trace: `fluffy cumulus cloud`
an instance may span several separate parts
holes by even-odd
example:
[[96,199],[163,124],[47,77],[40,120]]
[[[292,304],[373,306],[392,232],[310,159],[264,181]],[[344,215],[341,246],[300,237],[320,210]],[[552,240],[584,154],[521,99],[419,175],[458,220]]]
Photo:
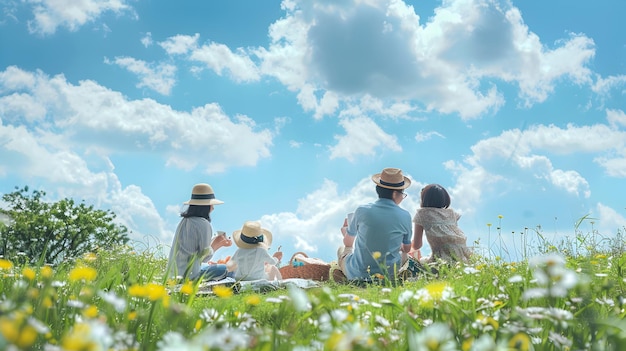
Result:
[[[40,72],[26,72],[15,67],[10,67],[2,73],[0,84],[3,92],[0,109],[14,111],[5,122],[12,123],[11,118],[23,118],[29,109],[41,110],[38,128],[31,125],[28,131],[36,137],[44,133],[51,133],[53,141],[59,139],[59,147],[70,148],[90,148],[105,153],[147,151],[155,151],[166,155],[168,164],[188,169],[200,166],[207,172],[222,172],[227,166],[253,166],[261,159],[269,156],[273,135],[269,129],[258,130],[253,120],[245,116],[228,117],[217,104],[209,104],[196,108],[189,112],[176,111],[151,99],[129,100],[118,92],[112,91],[92,81],[82,81],[77,85],[70,84],[62,75],[49,77]],[[31,106],[15,103],[14,99],[23,100],[25,94],[36,103]],[[210,159],[202,156],[208,152],[215,156]],[[216,135],[210,141],[205,135]],[[19,105],[25,109],[20,112]]]
[[252,60],[248,51],[243,48],[239,48],[233,51],[226,45],[212,42],[207,44],[201,45],[198,43],[199,35],[195,34],[194,36],[182,35],[171,37],[159,44],[169,55],[183,55],[189,60],[195,63],[203,65],[201,67],[210,69],[219,75],[226,73],[236,82],[249,82],[258,81],[260,77],[257,66]]
[[[490,184],[506,181],[510,187],[512,182],[538,178],[568,194],[587,199],[591,194],[590,184],[580,173],[572,169],[561,169],[552,162],[551,157],[578,157],[585,154],[592,155],[595,162],[604,168],[606,174],[616,177],[626,176],[626,132],[612,127],[606,124],[596,124],[589,126],[576,126],[571,124],[563,128],[552,125],[536,125],[524,130],[515,129],[504,131],[498,136],[481,140],[471,148],[473,154],[467,157],[463,163],[448,161],[445,166],[457,176],[456,194],[466,208],[471,209],[473,204],[478,203],[482,192]],[[503,164],[511,172],[517,172],[517,177],[507,177],[504,173]],[[614,118],[615,112],[610,111],[606,114],[610,122]]]
[[125,12],[132,13],[132,9],[126,0],[86,0],[82,1],[64,0],[38,0],[25,2],[32,7],[33,18],[28,23],[30,32],[46,35],[54,34],[59,27],[64,27],[71,31],[75,31],[84,24],[95,20],[105,13],[110,12],[118,14]]
[[336,145],[330,148],[330,159],[342,157],[352,161],[356,155],[375,156],[377,148],[381,147],[388,150],[398,152],[402,150],[395,136],[385,133],[372,119],[365,117],[359,117],[351,119],[343,119],[340,123],[347,133],[341,136],[334,136],[339,141]]
[[520,99],[528,106],[546,99],[558,81],[568,80],[577,84],[592,84],[592,76],[587,65],[595,53],[593,41],[585,36],[570,34],[551,48],[541,43],[540,38],[526,27],[519,10],[506,1],[492,0],[465,1],[461,0],[445,1],[427,21],[422,21],[413,8],[400,1],[352,1],[315,3],[295,0],[282,2],[286,15],[272,24],[269,29],[270,44],[266,47],[232,49],[218,43],[200,44],[198,34],[191,36],[179,35],[162,42],[161,46],[170,54],[184,54],[189,59],[219,74],[227,70],[236,81],[258,81],[261,75],[272,76],[291,90],[299,92],[298,99],[305,110],[313,109],[317,118],[334,112],[339,104],[363,98],[378,99],[381,103],[392,104],[400,100],[417,102],[423,109],[446,113],[455,113],[466,119],[476,118],[499,109],[505,102],[497,86],[502,83],[518,85]]
[[105,59],[105,63],[115,64],[126,69],[130,72],[135,74],[139,77],[140,81],[137,85],[138,88],[147,88],[155,91],[163,95],[170,95],[171,90],[175,83],[175,74],[177,69],[174,65],[162,63],[156,64],[150,64],[144,61],[135,59],[131,57],[117,57],[113,60]]
[[597,227],[600,233],[605,237],[613,237],[616,233],[616,229],[620,230],[624,236],[624,230],[626,230],[626,218],[622,215],[612,208],[602,203],[598,203],[596,207],[596,211],[592,216],[598,219]]

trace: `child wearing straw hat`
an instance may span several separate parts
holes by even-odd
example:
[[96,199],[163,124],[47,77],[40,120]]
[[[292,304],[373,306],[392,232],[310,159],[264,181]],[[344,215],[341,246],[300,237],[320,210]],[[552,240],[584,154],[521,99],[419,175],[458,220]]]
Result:
[[247,221],[240,230],[234,231],[232,235],[233,240],[238,248],[227,264],[229,271],[233,272],[234,279],[247,281],[264,279],[271,280],[282,280],[281,275],[276,265],[282,258],[282,252],[276,251],[272,257],[268,251],[272,241],[272,234],[269,230],[262,228],[259,222]]
[[216,250],[222,247],[232,246],[232,241],[221,234],[212,238],[213,231],[210,214],[213,210],[215,205],[223,204],[224,202],[215,198],[214,190],[208,183],[195,184],[192,190],[191,199],[183,203],[188,207],[180,214],[182,218],[177,227],[170,251],[168,265],[168,275],[180,278],[188,278],[192,280],[202,278],[208,280],[218,280],[226,276],[226,266],[213,264],[203,267],[202,262],[208,262]]

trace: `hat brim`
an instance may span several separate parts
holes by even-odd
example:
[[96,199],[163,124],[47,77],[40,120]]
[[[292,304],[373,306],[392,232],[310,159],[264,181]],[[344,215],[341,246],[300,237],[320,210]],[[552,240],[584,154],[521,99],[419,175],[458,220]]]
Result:
[[382,173],[379,173],[372,176],[372,181],[379,186],[385,188],[395,190],[402,190],[407,188],[411,185],[411,181],[408,177],[404,176],[403,175],[404,183],[402,186],[396,187],[381,184],[380,180],[381,176]]
[[223,201],[216,199],[207,199],[201,200],[197,199],[193,199],[183,203],[183,204],[190,205],[206,206],[213,205],[219,205],[224,203]]
[[247,249],[260,247],[262,244],[266,247],[270,247],[272,242],[272,233],[265,229],[261,228],[261,233],[264,237],[264,241],[259,244],[251,244],[241,241],[241,236],[242,230],[233,231],[232,238],[234,242],[237,247]]

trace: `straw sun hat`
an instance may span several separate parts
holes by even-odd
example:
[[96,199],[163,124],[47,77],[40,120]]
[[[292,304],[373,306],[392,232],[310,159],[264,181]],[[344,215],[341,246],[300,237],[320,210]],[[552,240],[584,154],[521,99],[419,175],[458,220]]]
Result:
[[396,190],[400,190],[408,188],[411,184],[411,180],[402,174],[401,170],[397,168],[385,168],[382,172],[374,175],[372,177],[373,182],[379,186],[385,188]]
[[232,237],[237,247],[246,249],[247,248],[254,248],[260,245],[264,245],[266,247],[270,247],[272,242],[272,233],[268,230],[261,228],[260,222],[248,221],[244,223],[244,224],[241,230],[234,231]]
[[203,183],[194,185],[192,192],[191,199],[183,204],[192,205],[207,206],[212,205],[216,205],[223,204],[224,202],[215,198],[214,192],[212,188],[209,184]]

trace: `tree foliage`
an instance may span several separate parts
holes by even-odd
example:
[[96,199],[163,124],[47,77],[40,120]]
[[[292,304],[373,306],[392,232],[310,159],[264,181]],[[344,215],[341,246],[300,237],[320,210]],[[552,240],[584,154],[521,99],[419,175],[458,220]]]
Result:
[[99,210],[82,202],[78,204],[73,200],[66,198],[56,202],[46,202],[42,199],[47,194],[43,191],[33,190],[31,195],[27,186],[2,196],[5,208],[0,208],[0,213],[9,218],[4,224],[0,223],[0,255],[14,260],[34,263],[38,262],[56,264],[68,259],[80,256],[88,252],[94,252],[101,248],[109,248],[129,242],[127,227],[113,223],[116,216],[112,211]]

